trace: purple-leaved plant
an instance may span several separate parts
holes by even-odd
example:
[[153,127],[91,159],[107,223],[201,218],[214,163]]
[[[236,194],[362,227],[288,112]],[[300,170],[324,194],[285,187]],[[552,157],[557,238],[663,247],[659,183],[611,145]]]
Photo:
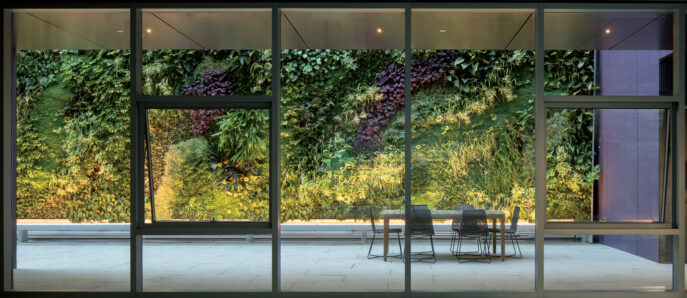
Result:
[[[381,141],[379,134],[384,126],[385,127],[395,114],[405,104],[404,87],[404,81],[405,71],[404,66],[393,63],[384,71],[377,74],[377,81],[374,85],[380,88],[379,91],[383,96],[383,100],[371,102],[365,105],[363,109],[367,116],[361,119],[358,126],[358,135],[356,141],[357,148],[373,148],[379,145]],[[447,74],[459,53],[454,50],[447,50],[443,51],[437,51],[435,55],[423,61],[413,61],[411,71],[411,91],[414,92],[437,82],[444,84],[447,82]]]
[[[185,84],[181,91],[183,95],[218,96],[228,96],[233,95],[232,85],[220,68],[206,70],[202,77],[197,79],[190,84]],[[223,109],[197,109],[188,111],[193,121],[192,128],[193,133],[197,135],[201,135],[207,131],[216,121],[218,117],[224,114],[227,111]]]

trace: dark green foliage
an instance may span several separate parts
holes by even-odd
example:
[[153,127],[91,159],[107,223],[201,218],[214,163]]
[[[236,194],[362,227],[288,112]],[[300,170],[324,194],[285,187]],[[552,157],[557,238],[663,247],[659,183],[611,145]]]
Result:
[[[162,182],[155,194],[156,220],[169,220],[176,219],[205,221],[210,220],[243,220],[266,221],[269,208],[268,181],[266,176],[253,175],[244,178],[245,188],[241,190],[227,191],[222,188],[215,187],[214,182],[219,178],[212,172],[212,167],[215,163],[212,157],[213,151],[204,137],[195,137],[170,146],[165,156],[165,172]],[[267,163],[259,164],[260,169],[256,170],[266,172]]]
[[[160,180],[164,173],[164,158],[170,146],[192,137],[192,121],[188,112],[184,110],[164,109],[148,110],[148,121],[153,169],[154,190],[157,190],[160,184]],[[145,195],[149,195],[149,184],[146,183]],[[146,179],[147,177],[148,165],[146,162]]]
[[546,52],[545,65],[545,91],[548,93],[566,95],[592,95],[594,90],[599,88],[594,85],[594,51],[587,51],[561,50],[559,51],[550,51]]
[[203,75],[205,71],[212,69],[221,69],[227,76],[227,80],[232,82],[234,94],[241,95],[263,95],[271,93],[270,85],[271,81],[271,51],[267,50],[148,50],[143,52],[143,59],[144,95],[180,95],[184,85]]
[[68,179],[61,180],[61,188],[66,189],[65,198],[68,208],[67,212],[70,219],[74,221],[90,220],[129,221],[129,170],[130,166],[129,151],[129,68],[128,51],[113,51],[86,51],[77,56],[64,60],[61,70],[64,85],[75,93],[67,113],[67,122],[62,130],[66,136],[64,146],[68,156],[65,166]]
[[216,184],[224,184],[226,189],[239,190],[239,183],[245,187],[245,177],[252,175],[264,175],[268,173],[258,173],[257,164],[268,164],[269,115],[267,110],[231,110],[219,117],[217,123],[218,131],[211,136],[217,140],[218,163],[212,166],[221,176]]

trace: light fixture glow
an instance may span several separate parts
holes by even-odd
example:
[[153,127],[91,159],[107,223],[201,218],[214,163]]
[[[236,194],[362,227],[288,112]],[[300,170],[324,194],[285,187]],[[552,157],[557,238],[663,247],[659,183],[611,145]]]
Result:
[[147,28],[146,31],[146,33],[151,34],[152,33],[152,29],[151,28]]
[[440,29],[439,31],[440,33],[444,33],[448,31],[445,29]]
[[378,34],[382,34],[383,33],[383,29],[380,27],[376,29],[376,31]]
[[119,33],[123,33],[126,32],[122,29],[117,29],[116,32]]
[[610,35],[611,33],[611,29],[610,28],[606,28],[604,31],[604,32],[606,35]]

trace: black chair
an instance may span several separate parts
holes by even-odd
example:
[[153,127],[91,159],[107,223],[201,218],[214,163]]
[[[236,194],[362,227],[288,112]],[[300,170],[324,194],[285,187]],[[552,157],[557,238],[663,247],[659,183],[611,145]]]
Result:
[[[517,227],[519,219],[519,215],[520,207],[516,206],[514,209],[511,220],[511,224],[508,230],[505,231],[505,235],[506,239],[510,239],[513,247],[513,254],[507,255],[505,257],[511,257],[519,259],[522,259],[522,255],[517,237]],[[490,229],[489,231],[493,237],[497,237],[500,233],[500,229]],[[517,253],[516,250],[516,245],[517,247]]]
[[[454,253],[455,243],[457,239],[459,230],[460,230],[460,222],[462,220],[458,217],[454,217],[452,221],[452,236],[450,246],[450,251],[453,255]],[[454,210],[462,211],[463,210],[473,210],[476,208],[472,205],[467,204],[465,205],[459,204],[454,206]]]
[[431,251],[427,251],[415,252],[411,254],[411,261],[427,261],[436,262],[436,257],[433,242],[434,231],[431,213],[427,205],[411,205],[410,228],[410,238],[424,238],[429,237],[431,247]]
[[[456,257],[460,263],[485,260],[486,261],[491,262],[491,257],[489,253],[489,248],[488,244],[489,238],[489,232],[485,210],[463,210],[461,219],[460,228],[458,233]],[[462,243],[464,239],[476,239],[478,250],[474,252],[462,252]]]
[[[378,230],[376,229],[374,212],[373,207],[369,207],[369,214],[373,236],[367,256],[368,259],[383,257],[383,255],[376,255],[370,254],[377,234],[384,234],[384,230]],[[387,255],[387,257],[402,258],[403,256],[400,239],[400,235],[402,230],[398,228],[390,229],[389,230],[389,234],[396,233],[397,235],[399,250],[400,251],[398,255]]]

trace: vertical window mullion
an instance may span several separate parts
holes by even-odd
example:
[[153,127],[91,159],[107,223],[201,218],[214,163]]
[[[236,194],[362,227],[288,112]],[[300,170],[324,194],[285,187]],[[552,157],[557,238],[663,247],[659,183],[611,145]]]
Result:
[[280,126],[280,90],[281,86],[280,82],[281,64],[281,13],[278,7],[272,8],[272,22],[271,26],[272,30],[272,97],[272,101],[270,111],[270,143],[269,154],[270,184],[269,188],[270,196],[270,217],[272,232],[272,291],[276,296],[281,290],[281,268],[280,219],[281,221],[280,212],[281,194],[280,183]]
[[674,20],[674,57],[673,61],[674,77],[673,89],[674,93],[679,99],[675,113],[674,129],[675,135],[674,140],[675,140],[673,156],[673,206],[676,206],[674,221],[674,226],[676,223],[679,230],[678,238],[673,243],[673,291],[683,293],[685,290],[685,255],[687,247],[685,238],[687,229],[685,225],[686,216],[685,193],[685,114],[685,70],[685,10],[684,6],[676,12],[677,16],[673,18]]
[[131,133],[130,152],[131,161],[130,178],[130,219],[131,223],[130,236],[130,291],[132,295],[142,292],[142,237],[138,232],[145,218],[144,210],[142,177],[144,157],[142,145],[142,128],[141,116],[144,112],[138,104],[138,99],[141,94],[141,84],[142,62],[141,57],[142,35],[142,18],[140,9],[132,7],[130,11],[130,79],[131,83],[130,88],[130,108],[131,112],[130,121]]
[[540,3],[536,9],[535,25],[536,29],[535,72],[535,183],[535,286],[535,292],[542,293],[544,289],[544,228],[546,221],[546,109],[544,103],[544,13],[544,7]]

